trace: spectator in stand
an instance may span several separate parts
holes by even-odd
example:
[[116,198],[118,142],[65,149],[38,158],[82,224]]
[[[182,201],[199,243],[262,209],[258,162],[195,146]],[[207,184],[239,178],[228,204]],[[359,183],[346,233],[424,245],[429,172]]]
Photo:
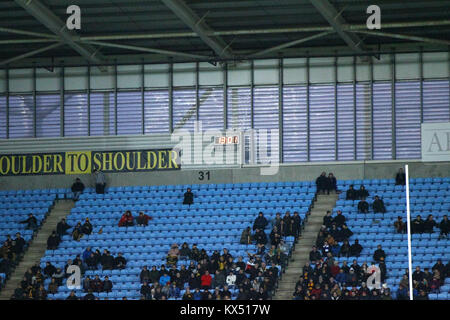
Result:
[[344,240],[343,244],[340,248],[339,255],[337,256],[342,257],[347,257],[347,259],[350,255],[350,245],[348,240]]
[[412,275],[412,279],[418,282],[421,282],[424,278],[424,273],[425,272],[421,271],[420,266],[417,266],[415,270]]
[[258,229],[264,230],[268,224],[268,222],[266,218],[264,216],[262,212],[259,212],[259,214],[257,218],[255,220],[253,225],[253,229],[255,232],[257,228]]
[[381,200],[377,194],[375,197],[375,199],[372,205],[373,207],[374,213],[386,213],[386,209],[384,203],[382,199]]
[[121,270],[126,268],[127,260],[123,257],[121,252],[119,252],[117,257],[114,260],[114,269],[118,269]]
[[110,281],[108,276],[105,276],[103,283],[103,292],[107,292],[107,293],[111,292],[113,287],[113,283]]
[[167,272],[163,272],[165,273],[160,277],[159,282],[160,286],[164,287],[166,284],[170,282],[170,277]]
[[450,223],[446,214],[445,216],[444,214],[443,218],[439,224],[440,233],[439,238],[440,239],[445,237],[446,239],[448,236],[448,235],[450,228]]
[[336,193],[337,191],[337,181],[333,174],[334,173],[329,173],[328,177],[327,178],[327,185],[326,183],[327,189],[327,194],[334,190]]
[[167,264],[170,265],[175,265],[177,264],[180,253],[178,246],[178,244],[174,243],[171,247],[166,258],[167,260]]
[[438,227],[438,225],[433,218],[432,214],[428,215],[427,220],[424,222],[423,227],[425,233],[433,233],[433,229],[434,227]]
[[378,263],[381,261],[381,258],[386,259],[386,254],[384,250],[383,250],[381,245],[378,245],[376,250],[373,255],[373,260]]
[[94,253],[91,253],[89,257],[85,260],[86,265],[89,270],[96,270],[98,265],[98,263],[96,259]]
[[365,197],[364,196],[358,204],[358,212],[361,213],[368,213],[369,211],[369,206],[368,202],[367,202]]
[[419,215],[412,221],[411,226],[411,233],[417,233],[422,234],[424,231],[424,222],[421,218],[421,215]]
[[76,226],[74,228],[72,232],[72,236],[73,240],[77,241],[81,241],[80,240],[83,236],[84,235],[82,231],[82,227],[80,222],[78,222]]
[[324,195],[328,188],[328,183],[326,175],[326,172],[322,172],[321,174],[316,180],[317,194],[321,194],[320,193],[322,190]]
[[406,176],[403,170],[403,168],[399,168],[399,170],[396,175],[395,182],[396,180],[395,185],[405,185],[406,183]]
[[251,227],[246,227],[248,228],[244,229],[241,235],[240,242],[240,244],[247,244],[247,245],[252,243]]
[[104,192],[106,185],[106,179],[105,175],[101,170],[96,168],[95,170],[94,168],[94,176],[95,180],[96,192],[98,194],[104,194]]
[[445,279],[445,265],[443,264],[441,259],[438,259],[436,264],[432,267],[432,269],[433,273],[436,269],[438,271],[440,276],[442,276],[442,279]]
[[[298,237],[301,233],[302,220],[298,212],[296,210],[291,220],[292,221],[293,231],[293,236],[297,239]],[[282,230],[279,231],[282,232]]]
[[56,250],[57,246],[58,247],[61,240],[59,236],[56,233],[56,231],[53,231],[51,235],[49,237],[47,241],[47,249],[50,250]]
[[323,224],[326,228],[330,228],[332,224],[333,220],[333,218],[331,212],[332,211],[327,211],[326,215],[323,219]]
[[357,195],[358,199],[364,199],[368,197],[369,197],[369,192],[366,190],[364,185],[361,185],[360,189],[358,190]]
[[60,222],[57,225],[56,233],[61,237],[65,235],[66,235],[67,230],[71,228],[71,226],[67,224],[66,219],[64,218],[62,218]]
[[187,243],[185,242],[184,242],[181,247],[180,252],[180,259],[185,260],[187,260],[189,257],[191,253],[191,251]]
[[187,190],[184,194],[184,198],[183,203],[184,204],[190,205],[189,206],[193,204],[194,194],[192,193],[190,188],[187,188]]
[[29,214],[27,219],[23,221],[18,222],[22,224],[27,224],[26,228],[27,230],[31,230],[36,231],[38,227],[38,223],[36,218],[32,215],[34,214]]
[[127,210],[121,218],[118,225],[120,226],[118,227],[124,227],[133,226],[134,224],[134,219],[131,213],[131,211]]
[[361,245],[360,245],[358,240],[356,239],[354,243],[354,244],[351,245],[349,254],[350,256],[354,256],[359,257],[362,250],[363,249]]
[[101,258],[102,269],[105,270],[113,270],[114,266],[114,258],[110,253],[108,250],[104,250],[104,252]]
[[103,291],[103,283],[99,277],[99,275],[96,275],[94,279],[90,282],[91,289],[94,293],[95,292],[99,293]]
[[281,234],[278,230],[276,226],[275,226],[271,232],[269,236],[271,245],[278,246],[282,237]]
[[20,233],[21,232],[17,232],[16,235],[16,237],[13,242],[12,251],[15,253],[16,257],[20,256],[23,252],[25,249],[25,247],[27,244],[25,240]]
[[81,228],[81,232],[86,235],[90,235],[92,233],[93,229],[93,227],[91,223],[90,222],[89,218],[86,218],[85,222],[82,226]]
[[403,221],[401,216],[398,216],[397,220],[394,223],[394,227],[397,233],[405,233],[406,231],[406,225]]
[[276,226],[278,230],[282,231],[281,228],[281,224],[282,220],[281,215],[279,212],[277,212],[275,217],[271,222],[271,228],[273,229],[274,226]]
[[350,238],[353,234],[353,232],[348,228],[346,224],[343,224],[341,229],[339,230],[338,231],[335,236],[333,236],[335,240],[339,242],[343,242],[345,240]]
[[45,276],[48,278],[52,278],[52,276],[56,273],[56,269],[49,261],[48,263],[47,261],[46,266],[43,271]]
[[78,201],[80,196],[83,192],[85,188],[84,184],[83,184],[79,178],[76,178],[76,179],[71,188],[71,190],[73,194],[73,199],[74,201]]
[[69,295],[66,299],[67,300],[81,300],[75,295],[75,291],[71,291]]
[[211,288],[212,278],[208,271],[204,271],[206,272],[201,276],[201,288],[209,290]]
[[314,263],[322,258],[322,254],[318,251],[316,246],[313,246],[312,249],[309,254],[309,260]]
[[136,219],[136,224],[139,226],[148,226],[148,224],[149,220],[153,220],[151,219],[153,218],[145,214],[141,211],[140,213],[139,211],[139,215]]
[[349,188],[346,193],[346,200],[357,200],[358,198],[358,192],[355,190],[353,185],[350,185]]
[[258,244],[265,245],[267,242],[267,236],[263,229],[259,229],[257,228],[254,235],[253,236],[254,241],[255,239],[257,246]]
[[342,227],[343,224],[345,224],[346,220],[345,216],[343,215],[341,210],[338,210],[337,212],[337,216],[333,219],[333,223],[336,224],[337,227]]

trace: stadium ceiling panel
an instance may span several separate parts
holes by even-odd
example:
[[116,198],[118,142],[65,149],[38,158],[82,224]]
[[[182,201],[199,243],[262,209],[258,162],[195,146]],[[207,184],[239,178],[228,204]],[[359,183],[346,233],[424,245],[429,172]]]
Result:
[[[0,1],[0,68],[54,65],[100,65],[104,63],[130,64],[135,63],[158,63],[200,61],[218,62],[226,60],[242,61],[254,57],[266,58],[345,55],[371,56],[388,52],[447,51],[450,38],[450,2],[446,0],[379,0],[376,4],[381,8],[381,30],[368,30],[366,24],[369,15],[366,11],[371,2],[367,1],[333,0],[321,1],[301,0],[220,0],[77,0],[47,0],[31,1]],[[65,10],[74,3],[81,8],[81,30],[69,30],[62,28],[69,16]]]

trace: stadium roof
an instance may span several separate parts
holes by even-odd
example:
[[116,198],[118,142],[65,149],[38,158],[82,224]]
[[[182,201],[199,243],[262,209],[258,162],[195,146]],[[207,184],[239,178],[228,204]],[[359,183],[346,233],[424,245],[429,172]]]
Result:
[[[226,60],[242,61],[253,57],[264,58],[346,55],[376,56],[380,53],[423,51],[447,51],[450,45],[450,0],[381,0],[373,1],[351,0],[182,0],[9,0],[0,2],[0,68],[57,65],[82,65],[146,63],[201,61],[216,62]],[[64,26],[69,15],[65,12],[70,5],[78,5],[81,9],[81,30],[67,30]],[[367,6],[377,4],[381,9],[381,30],[367,30]]]

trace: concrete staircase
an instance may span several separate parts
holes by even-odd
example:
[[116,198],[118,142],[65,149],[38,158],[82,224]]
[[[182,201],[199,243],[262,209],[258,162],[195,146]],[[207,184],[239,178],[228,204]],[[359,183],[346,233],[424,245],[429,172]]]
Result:
[[300,236],[292,254],[292,259],[287,267],[282,279],[279,283],[278,288],[273,299],[276,300],[292,300],[292,296],[294,292],[296,282],[297,282],[302,272],[302,268],[309,259],[309,253],[316,241],[318,234],[323,222],[323,218],[328,210],[332,210],[335,205],[338,198],[338,194],[332,194],[328,195],[318,195],[317,200],[314,204],[314,208],[312,209],[307,221],[301,237]]
[[41,228],[29,246],[24,256],[6,283],[6,285],[0,293],[0,300],[9,300],[14,293],[14,290],[19,287],[24,275],[26,271],[36,263],[40,263],[40,259],[44,256],[47,246],[47,239],[56,228],[57,225],[60,220],[68,215],[75,204],[72,200],[57,200],[55,205],[48,215]]

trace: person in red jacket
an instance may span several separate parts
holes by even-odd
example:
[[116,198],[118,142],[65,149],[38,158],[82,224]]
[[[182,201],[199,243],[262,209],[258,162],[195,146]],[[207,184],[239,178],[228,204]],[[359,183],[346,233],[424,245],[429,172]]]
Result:
[[138,226],[148,226],[148,224],[149,220],[153,220],[151,219],[153,218],[145,214],[141,211],[140,213],[139,211],[139,215],[136,219],[136,222]]
[[204,275],[201,276],[201,288],[204,289],[210,289],[212,281],[212,278],[208,271],[205,271]]
[[134,224],[134,219],[131,213],[131,211],[127,210],[125,213],[121,218],[119,222],[119,227],[121,227],[125,226],[125,227],[129,226],[133,226]]

